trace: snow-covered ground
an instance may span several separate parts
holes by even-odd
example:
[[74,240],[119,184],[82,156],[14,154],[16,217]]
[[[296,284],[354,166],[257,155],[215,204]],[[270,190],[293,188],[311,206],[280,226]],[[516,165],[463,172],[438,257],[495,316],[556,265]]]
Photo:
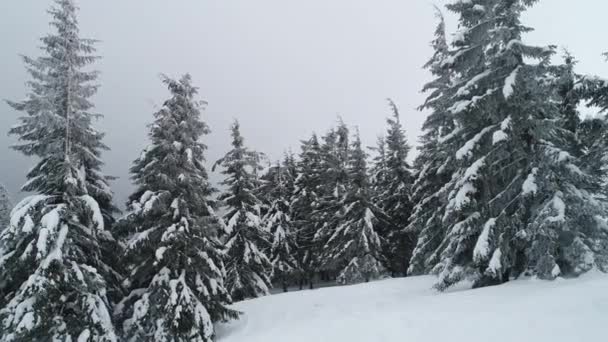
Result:
[[592,273],[575,280],[558,280],[551,282],[531,279],[516,281],[500,286],[473,290],[455,289],[448,293],[437,293],[430,288],[435,280],[431,277],[415,277],[403,279],[392,279],[354,286],[329,288],[280,294],[234,304],[235,308],[245,313],[240,320],[218,327],[218,342],[391,342],[437,342],[441,341],[462,342],[527,342],[595,342],[608,340],[608,275]]

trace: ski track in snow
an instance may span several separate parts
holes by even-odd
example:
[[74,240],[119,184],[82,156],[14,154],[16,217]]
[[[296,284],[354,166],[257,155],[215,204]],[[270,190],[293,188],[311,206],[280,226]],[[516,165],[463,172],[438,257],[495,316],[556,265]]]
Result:
[[233,307],[245,313],[241,320],[217,326],[217,342],[311,342],[401,342],[405,341],[420,342],[450,341],[455,342],[510,342],[514,341],[553,342],[601,341],[606,339],[606,324],[608,320],[608,275],[593,272],[574,280],[558,279],[552,282],[533,279],[514,281],[504,285],[473,290],[460,286],[445,293],[439,293],[431,289],[436,278],[426,276],[386,280],[366,284],[287,293],[236,303]]

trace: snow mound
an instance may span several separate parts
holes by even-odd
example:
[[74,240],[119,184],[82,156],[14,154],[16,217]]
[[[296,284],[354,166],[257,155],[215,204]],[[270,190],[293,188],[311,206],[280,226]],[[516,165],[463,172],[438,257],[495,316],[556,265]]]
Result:
[[436,279],[428,276],[388,280],[353,286],[337,287],[281,294],[238,303],[232,307],[245,313],[240,320],[217,327],[217,342],[224,342],[311,342],[401,342],[405,341],[428,342],[444,341],[463,342],[500,342],[525,341],[544,342],[600,341],[605,339],[605,325],[608,314],[608,275],[593,272],[578,279],[568,280],[558,279],[552,282],[531,279],[511,282],[501,286],[472,290],[455,289],[447,293],[438,293],[430,288]]

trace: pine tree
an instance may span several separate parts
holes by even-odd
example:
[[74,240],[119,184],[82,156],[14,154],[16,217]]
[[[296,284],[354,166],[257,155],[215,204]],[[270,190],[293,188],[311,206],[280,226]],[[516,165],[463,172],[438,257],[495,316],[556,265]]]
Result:
[[400,116],[397,107],[393,101],[389,99],[389,103],[393,112],[393,117],[387,120],[388,128],[386,138],[383,140],[384,144],[379,147],[381,153],[379,157],[381,163],[378,167],[384,168],[381,175],[376,174],[374,187],[376,194],[375,204],[390,218],[391,223],[377,229],[387,244],[383,249],[383,253],[388,268],[394,274],[405,275],[408,268],[408,263],[415,244],[415,236],[410,232],[406,231],[412,209],[411,197],[413,178],[407,159],[410,148],[400,121]]
[[[55,7],[49,12],[53,18],[51,25],[57,32],[41,38],[44,56],[35,59],[24,56],[23,59],[32,78],[32,92],[25,101],[17,102],[8,101],[9,105],[18,111],[24,112],[29,115],[20,118],[21,123],[10,130],[10,134],[19,136],[24,143],[14,146],[14,149],[29,156],[41,156],[50,148],[48,144],[58,144],[61,135],[68,134],[82,143],[70,147],[72,154],[82,162],[83,174],[88,192],[99,204],[107,224],[111,223],[113,214],[117,212],[117,208],[112,204],[112,192],[109,186],[109,181],[115,178],[102,174],[101,169],[104,163],[101,159],[101,152],[109,149],[103,142],[104,134],[93,127],[93,121],[99,119],[103,115],[91,112],[94,106],[90,99],[98,91],[98,85],[94,83],[98,76],[99,72],[86,70],[85,68],[100,58],[94,55],[96,40],[81,38],[76,15],[78,9],[73,0],[55,0]],[[29,182],[23,186],[22,191],[31,192],[41,191],[45,186],[52,187],[61,180],[49,180],[44,174],[50,166],[40,162],[28,174]],[[66,105],[60,101],[67,98],[71,104],[69,108],[71,118],[68,131],[56,129],[54,133],[42,137],[35,135],[48,125],[62,125],[60,117],[65,117]],[[60,85],[58,89],[51,89],[52,84]]]
[[318,259],[318,247],[315,243],[314,238],[317,232],[318,225],[313,214],[316,210],[319,204],[321,193],[321,148],[316,134],[313,134],[310,139],[302,142],[300,157],[296,164],[296,176],[294,182],[294,189],[291,204],[292,220],[295,231],[296,244],[298,247],[296,254],[297,262],[301,269],[300,284],[301,289],[306,281],[309,283],[310,288],[312,288],[314,275],[318,267],[317,263]]
[[299,271],[299,267],[295,255],[296,250],[295,237],[291,215],[290,200],[293,189],[289,189],[293,183],[292,175],[289,170],[289,165],[290,161],[287,156],[283,164],[277,162],[277,164],[269,170],[267,177],[270,185],[268,193],[271,200],[268,211],[263,218],[263,224],[268,232],[272,234],[272,243],[270,253],[273,270],[273,278],[282,285],[284,292],[287,292],[288,284]]
[[98,116],[88,112],[93,106],[89,99],[98,88],[93,83],[98,73],[83,70],[98,58],[92,56],[94,40],[80,38],[76,15],[77,9],[72,0],[56,0],[50,11],[52,18],[51,26],[57,31],[42,38],[43,57],[35,59],[23,57],[32,78],[28,98],[21,102],[8,102],[14,109],[26,113],[19,119],[20,123],[9,131],[23,142],[13,147],[27,156],[35,156],[39,161],[27,175],[28,181],[22,189],[36,194],[21,201],[13,211],[9,226],[0,236],[0,341],[53,341],[75,340],[116,341],[108,295],[112,287],[111,267],[104,263],[101,246],[103,241],[111,237],[105,229],[104,211],[97,199],[102,200],[99,189],[107,190],[107,179],[98,171],[102,164],[99,151],[106,148],[102,142],[103,135],[92,128],[92,120]]
[[416,179],[413,184],[412,201],[414,205],[409,225],[407,230],[413,232],[418,235],[417,243],[411,257],[408,271],[409,275],[427,274],[437,262],[438,255],[434,253],[445,235],[441,214],[445,208],[447,195],[445,186],[450,180],[454,171],[454,161],[453,156],[456,150],[452,141],[457,135],[460,130],[455,124],[453,116],[448,110],[452,102],[453,95],[450,88],[453,71],[448,64],[450,53],[446,37],[446,30],[444,18],[441,11],[437,8],[437,15],[439,22],[435,32],[435,38],[431,44],[434,50],[433,56],[425,66],[435,78],[423,87],[423,91],[429,94],[427,99],[420,109],[431,111],[423,125],[423,134],[420,138],[419,154],[415,161]]
[[0,183],[0,232],[8,226],[10,218],[10,213],[13,207],[11,201],[10,197],[5,187]]
[[583,101],[588,101],[588,105],[599,108],[599,113],[594,116],[590,116],[578,125],[576,135],[583,147],[581,148],[586,151],[583,162],[584,164],[583,170],[588,173],[593,173],[603,178],[606,171],[605,164],[605,154],[608,147],[608,140],[606,114],[608,107],[608,82],[600,77],[594,76],[582,76],[574,73],[574,68],[577,63],[572,55],[566,51],[565,60],[558,75],[561,82],[560,95],[562,99],[562,109],[575,112],[566,117],[571,118],[565,122],[569,123],[578,118],[572,118],[573,116],[579,114],[576,110],[579,103]]
[[366,281],[377,278],[385,272],[381,262],[382,245],[381,238],[376,230],[379,222],[378,212],[385,216],[372,202],[372,194],[367,172],[366,155],[361,146],[358,133],[352,145],[352,150],[349,154],[347,168],[349,183],[341,202],[331,219],[329,226],[335,227],[331,235],[323,247],[323,259],[331,269],[339,269],[338,282],[344,284]]
[[[534,1],[476,0],[451,4],[447,7],[460,17],[460,30],[446,64],[458,77],[453,80],[451,90],[455,101],[448,110],[454,117],[459,129],[449,141],[459,147],[454,156],[455,173],[446,185],[447,204],[440,214],[445,231],[443,240],[430,257],[436,261],[433,272],[441,275],[436,287],[442,290],[464,279],[472,279],[476,287],[504,282],[524,274],[532,274],[549,280],[563,274],[576,275],[595,267],[605,268],[606,232],[601,229],[603,223],[600,219],[605,213],[596,193],[598,178],[581,170],[582,154],[574,133],[563,124],[567,114],[559,105],[555,76],[549,63],[554,48],[527,46],[522,41],[522,35],[531,30],[520,23],[520,16]],[[539,63],[527,63],[532,59]]]
[[185,75],[178,81],[163,76],[163,80],[172,95],[155,115],[155,121],[150,127],[151,144],[134,163],[131,172],[137,188],[130,198],[128,215],[118,223],[118,229],[126,244],[124,259],[129,273],[126,285],[131,293],[116,308],[116,315],[122,323],[123,335],[126,340],[185,341],[212,341],[214,334],[213,323],[237,317],[237,313],[226,307],[231,301],[229,294],[224,285],[225,272],[222,247],[217,236],[221,226],[219,219],[214,213],[215,202],[211,198],[215,190],[209,183],[204,154],[207,147],[199,140],[209,132],[209,128],[201,119],[201,104],[194,100],[198,90],[191,85],[191,76]]
[[[593,117],[583,120],[578,109],[587,94],[575,84],[582,78],[573,71],[577,62],[571,54],[566,50],[563,63],[552,67],[548,78],[554,101],[558,106],[558,113],[551,136],[554,140],[544,153],[544,158],[552,158],[556,165],[551,165],[544,178],[537,181],[550,190],[557,191],[551,200],[535,198],[545,207],[534,214],[532,224],[533,228],[541,227],[535,240],[528,252],[528,257],[537,263],[535,270],[541,277],[551,279],[559,275],[571,276],[580,274],[594,268],[608,272],[608,233],[605,228],[607,219],[605,182],[606,176],[605,157],[608,150],[608,141],[605,118]],[[546,217],[549,204],[557,211],[556,217]],[[565,204],[562,218],[561,201]],[[542,227],[543,223],[549,228]]]
[[[313,214],[316,225],[316,233],[314,237],[313,244],[320,248],[327,245],[329,239],[334,235],[338,223],[335,219],[336,213],[341,209],[344,204],[344,200],[350,180],[349,179],[348,169],[350,153],[349,130],[345,123],[339,118],[338,125],[327,133],[323,138],[323,144],[321,145],[320,182],[318,203]],[[318,253],[315,263],[323,273],[320,275],[324,278],[335,274],[339,265],[326,259],[323,255],[325,253]]]
[[256,190],[259,184],[256,174],[260,169],[261,154],[250,150],[245,147],[243,137],[241,136],[239,123],[235,121],[231,128],[232,132],[232,149],[221,159],[216,162],[215,166],[220,166],[224,169],[222,173],[227,177],[222,183],[226,188],[225,192],[218,199],[223,202],[227,209],[224,219],[226,224],[227,272],[226,284],[229,291],[235,301],[267,295],[271,286],[272,264],[264,252],[270,244],[268,233],[263,229],[260,214],[261,201],[256,197]]
[[[523,183],[521,171],[529,169],[529,160],[526,154],[531,151],[530,120],[522,116],[523,106],[533,104],[529,100],[518,106],[512,99],[516,81],[521,80],[525,74],[540,73],[539,67],[524,67],[523,59],[524,49],[528,56],[546,62],[552,51],[532,48],[522,44],[521,35],[527,29],[519,24],[519,14],[523,9],[520,1],[510,2],[493,0],[464,3],[453,3],[447,7],[460,16],[460,30],[454,41],[454,49],[447,64],[461,77],[453,79],[455,103],[449,108],[462,130],[450,141],[460,147],[455,154],[456,169],[451,181],[446,185],[448,192],[448,203],[444,210],[442,220],[447,229],[444,239],[435,254],[439,260],[433,271],[441,274],[438,289],[444,289],[465,278],[473,278],[477,285],[487,284],[486,273],[496,282],[501,280],[510,266],[503,263],[503,257],[512,252],[495,247],[501,242],[510,243],[515,241],[517,231],[526,224],[516,213],[518,201]],[[501,228],[496,228],[496,216],[501,219]],[[507,235],[504,231],[509,226],[514,228]]]

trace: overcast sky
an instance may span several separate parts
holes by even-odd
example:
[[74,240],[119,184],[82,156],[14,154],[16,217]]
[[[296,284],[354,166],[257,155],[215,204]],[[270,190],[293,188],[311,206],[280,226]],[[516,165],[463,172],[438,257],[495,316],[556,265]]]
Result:
[[[435,26],[432,4],[446,4],[447,0],[315,0],[297,1],[275,0],[102,0],[80,0],[80,20],[83,37],[100,39],[99,54],[104,57],[95,67],[103,73],[100,80],[102,87],[95,98],[97,109],[106,118],[97,125],[107,133],[106,143],[113,149],[103,155],[107,165],[104,172],[121,177],[113,186],[117,203],[122,205],[131,190],[128,170],[132,161],[147,143],[147,125],[152,119],[152,114],[168,95],[158,78],[160,72],[177,77],[189,71],[200,90],[200,98],[209,102],[204,118],[211,125],[212,133],[204,139],[209,146],[208,159],[213,162],[229,149],[229,126],[234,117],[240,119],[247,145],[278,159],[284,150],[291,147],[296,152],[300,141],[315,131],[322,133],[341,115],[350,126],[359,126],[365,144],[372,145],[384,129],[384,118],[389,112],[385,99],[391,96],[400,107],[410,142],[415,145],[425,114],[414,110],[425,98],[419,91],[429,76],[421,67],[431,55],[429,45]],[[555,44],[569,49],[580,61],[578,72],[608,75],[608,66],[600,55],[608,49],[605,39],[605,14],[608,10],[608,2],[601,0],[543,0],[524,16],[525,23],[537,29],[525,39],[536,44]],[[0,1],[0,98],[20,100],[28,91],[24,84],[28,80],[19,54],[38,56],[39,37],[49,31],[47,11],[50,0]],[[0,132],[0,180],[16,198],[22,197],[18,192],[33,161],[8,149],[15,139]],[[2,102],[0,106],[0,131],[4,132],[16,122],[17,114]]]

